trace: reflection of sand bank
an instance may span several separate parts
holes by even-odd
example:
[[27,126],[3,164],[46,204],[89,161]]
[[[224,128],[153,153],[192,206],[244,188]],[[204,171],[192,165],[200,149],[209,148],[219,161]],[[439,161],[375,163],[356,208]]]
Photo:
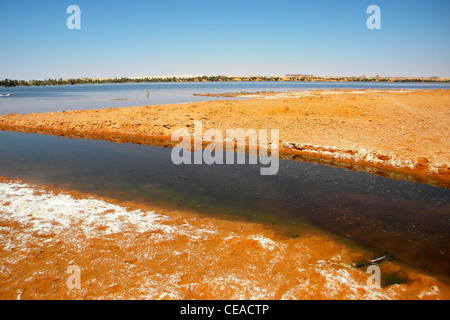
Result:
[[[93,135],[108,140],[108,135],[120,135],[139,140],[170,136],[173,131],[181,128],[193,131],[194,121],[202,121],[204,132],[209,129],[217,129],[224,133],[228,129],[240,128],[247,129],[280,129],[281,154],[304,156],[330,162],[341,163],[345,166],[357,165],[376,171],[396,173],[411,180],[450,187],[450,137],[449,90],[315,90],[310,91],[279,93],[260,93],[247,100],[228,100],[152,106],[47,113],[41,114],[17,115],[11,114],[0,117],[0,130],[30,131],[58,135]],[[237,92],[234,96],[243,96]]]
[[[396,274],[407,280],[408,284],[395,284],[379,290],[366,288],[368,275],[365,270],[335,266],[364,258],[364,254],[334,241],[329,237],[313,231],[300,233],[293,239],[278,236],[261,224],[223,220],[201,216],[192,212],[168,211],[161,208],[149,208],[136,203],[118,203],[110,199],[99,199],[86,194],[53,191],[46,188],[4,179],[0,182],[0,284],[0,299],[29,299],[33,298],[54,299],[94,299],[98,298],[155,299],[449,299],[450,287],[431,277],[418,274],[390,262],[381,265],[382,274]],[[81,270],[81,290],[68,290],[66,286],[68,276],[66,272],[68,265],[78,265]]]

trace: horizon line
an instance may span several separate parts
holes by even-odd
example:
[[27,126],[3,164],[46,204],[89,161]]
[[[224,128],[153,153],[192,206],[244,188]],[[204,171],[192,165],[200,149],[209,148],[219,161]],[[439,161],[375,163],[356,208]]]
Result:
[[383,76],[379,75],[371,76],[361,75],[357,76],[353,75],[329,75],[325,76],[308,74],[292,73],[282,75],[236,75],[212,74],[182,75],[179,74],[175,75],[130,76],[100,77],[94,77],[56,78],[29,79],[27,80],[6,78],[0,81],[10,80],[15,81],[24,81],[28,82],[35,81],[58,80],[66,81],[69,80],[92,80],[96,81],[122,79],[139,80],[146,79],[163,79],[167,78],[188,79],[192,79],[206,77],[221,77],[242,79],[245,78],[300,78],[327,79],[345,78],[376,79],[428,79],[448,80],[450,77],[430,76]]

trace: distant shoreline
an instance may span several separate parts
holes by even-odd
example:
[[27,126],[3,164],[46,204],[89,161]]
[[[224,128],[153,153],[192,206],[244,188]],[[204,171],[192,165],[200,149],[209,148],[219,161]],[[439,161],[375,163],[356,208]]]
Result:
[[324,77],[304,75],[268,76],[243,76],[235,77],[218,75],[220,76],[183,76],[161,77],[154,77],[130,78],[126,77],[116,78],[86,78],[64,79],[28,80],[14,80],[10,79],[0,80],[0,87],[35,86],[64,85],[87,84],[129,83],[176,82],[265,82],[272,81],[281,82],[285,81],[306,82],[380,82],[385,83],[394,82],[403,83],[407,82],[412,83],[450,83],[450,78],[426,77],[422,78],[418,77],[367,77],[363,76],[359,77]]

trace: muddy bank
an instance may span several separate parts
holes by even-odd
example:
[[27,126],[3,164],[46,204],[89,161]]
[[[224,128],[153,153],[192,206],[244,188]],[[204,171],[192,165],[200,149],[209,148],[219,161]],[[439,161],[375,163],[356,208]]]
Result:
[[[66,190],[55,190],[50,186],[41,186],[0,178],[0,267],[0,298],[5,299],[389,299],[449,299],[450,287],[446,282],[407,268],[393,261],[381,264],[382,289],[367,288],[368,275],[365,269],[348,266],[356,261],[367,261],[368,253],[334,241],[331,237],[312,230],[299,231],[295,238],[279,236],[262,224],[205,217],[182,209],[170,211],[136,202],[124,202]],[[81,288],[69,290],[67,286],[69,265],[80,267]]]
[[6,130],[43,133],[62,136],[101,139],[120,142],[128,142],[170,146],[175,145],[170,140],[171,133],[178,129],[186,129],[193,135],[194,121],[202,121],[203,131],[216,128],[225,134],[226,129],[280,129],[280,154],[285,158],[313,161],[359,170],[395,178],[417,181],[444,187],[450,187],[450,111],[450,90],[315,90],[311,91],[276,93],[258,93],[247,100],[232,100],[94,110],[85,110],[24,115],[10,114],[0,117],[0,130]]

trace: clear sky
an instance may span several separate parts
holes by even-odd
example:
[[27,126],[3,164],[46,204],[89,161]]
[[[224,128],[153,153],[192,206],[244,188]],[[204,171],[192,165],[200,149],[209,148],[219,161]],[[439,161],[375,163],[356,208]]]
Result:
[[[171,0],[153,1],[149,0],[109,1],[98,0],[10,1],[0,0],[0,79],[8,78],[25,80],[55,78],[184,75],[280,75],[295,73],[320,75],[375,76],[431,76],[450,77],[450,0],[329,0],[289,0],[266,1],[262,0],[223,0],[219,1]],[[381,8],[381,30],[370,30],[366,27],[367,7],[374,4]],[[70,15],[66,13],[67,7],[74,4],[81,8],[81,30],[69,30],[65,24]]]

